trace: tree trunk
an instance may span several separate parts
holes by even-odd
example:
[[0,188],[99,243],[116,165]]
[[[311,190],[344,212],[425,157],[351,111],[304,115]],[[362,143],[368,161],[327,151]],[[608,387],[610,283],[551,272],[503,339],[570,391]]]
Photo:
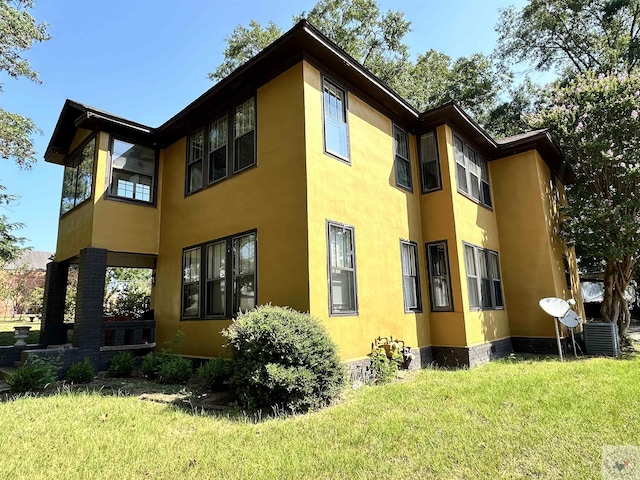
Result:
[[619,328],[619,335],[621,338],[625,335],[630,323],[631,317],[628,302],[624,296],[628,286],[632,279],[632,274],[635,263],[631,256],[627,256],[618,262],[607,262],[604,277],[604,297],[600,312],[604,321],[617,324]]

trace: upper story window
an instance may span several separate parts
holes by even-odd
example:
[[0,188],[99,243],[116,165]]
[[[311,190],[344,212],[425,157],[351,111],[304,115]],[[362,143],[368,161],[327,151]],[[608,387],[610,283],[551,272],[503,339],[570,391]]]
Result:
[[434,131],[420,136],[420,166],[422,189],[424,193],[441,189],[441,181],[438,150],[436,132]]
[[408,136],[406,132],[395,125],[393,125],[394,148],[396,183],[397,185],[412,191],[412,183],[411,166],[409,154],[409,145]]
[[492,207],[490,191],[488,166],[486,161],[472,148],[458,136],[454,134],[454,153],[456,164],[456,179],[459,191],[463,193],[479,203],[488,207]]
[[469,298],[469,304],[471,309],[499,309],[504,307],[504,303],[502,294],[499,261],[497,252],[485,249],[469,244],[464,244],[464,256],[467,279],[467,283]]
[[91,197],[93,181],[93,173],[95,154],[95,149],[96,141],[94,135],[86,144],[75,150],[66,163],[64,172],[61,205],[61,216],[76,207]]
[[189,135],[187,144],[186,179],[186,194],[192,193],[237,173],[256,164],[256,118],[255,97],[251,97],[213,120]]
[[110,195],[117,197],[149,203],[153,203],[156,166],[156,153],[154,149],[144,146],[131,143],[112,137],[111,142],[111,178]]
[[323,80],[323,106],[324,128],[324,144],[325,152],[334,155],[349,163],[349,146],[346,97],[346,91],[325,78]]

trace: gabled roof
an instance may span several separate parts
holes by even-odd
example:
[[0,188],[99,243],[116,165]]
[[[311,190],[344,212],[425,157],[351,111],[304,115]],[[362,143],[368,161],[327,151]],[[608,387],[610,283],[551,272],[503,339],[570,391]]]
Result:
[[365,100],[382,113],[415,133],[445,123],[449,124],[484,151],[489,160],[500,158],[534,148],[538,149],[554,173],[565,183],[572,183],[575,178],[546,131],[536,131],[495,141],[479,124],[453,101],[420,113],[392,89],[307,21],[303,19],[273,43],[211,88],[159,127],[152,128],[71,100],[66,101],[45,155],[45,161],[63,164],[77,128],[100,129],[125,136],[130,140],[161,148],[165,148],[208,120],[213,112],[227,109],[272,79],[300,61],[305,60],[317,67],[322,72],[327,71],[339,78],[349,90]]
[[91,130],[107,127],[109,132],[120,134],[137,141],[144,143],[152,143],[154,136],[154,129],[138,123],[75,101],[67,99],[64,105],[53,133],[44,155],[45,160],[52,163],[63,164],[66,157],[69,153],[69,149],[78,128],[83,128]]

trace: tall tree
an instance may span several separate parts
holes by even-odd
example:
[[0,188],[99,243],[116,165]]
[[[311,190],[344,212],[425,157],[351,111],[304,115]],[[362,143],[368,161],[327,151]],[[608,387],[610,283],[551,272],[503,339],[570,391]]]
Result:
[[[24,54],[35,43],[48,40],[47,25],[36,21],[28,11],[34,7],[35,0],[0,0],[0,72],[4,72],[13,78],[23,77],[36,82],[40,81],[38,75],[31,67]],[[27,169],[35,163],[35,150],[30,136],[39,131],[32,120],[0,108],[0,158],[14,161],[20,166]],[[10,223],[5,215],[0,215],[0,263],[15,260],[18,256],[23,239],[15,235],[15,230],[21,228],[21,223]],[[16,197],[0,192],[0,207],[8,204]],[[0,185],[0,190],[5,188]]]
[[[294,23],[305,17],[329,38],[395,90],[418,110],[424,110],[454,100],[475,116],[477,120],[491,130],[491,125],[487,123],[493,111],[499,105],[500,93],[512,82],[509,73],[498,72],[488,57],[478,54],[454,60],[445,54],[432,50],[417,56],[415,61],[410,59],[408,45],[403,41],[411,26],[403,12],[391,10],[383,13],[376,0],[319,0],[311,10],[293,18]],[[238,26],[226,40],[224,60],[209,76],[212,80],[219,81],[274,41],[284,32],[271,21],[265,28],[255,21],[251,21],[248,27]]]
[[565,238],[574,240],[581,255],[588,259],[597,259],[605,273],[604,277],[605,295],[601,310],[602,319],[619,324],[621,334],[625,333],[630,321],[630,314],[625,292],[632,279],[640,256],[640,72],[635,71],[630,74],[596,74],[592,72],[577,76],[564,84],[556,84],[542,109],[530,118],[535,127],[548,127],[576,174],[577,182],[569,187],[565,223]]
[[496,29],[499,35],[496,53],[498,61],[512,63],[529,62],[538,70],[556,69],[562,74],[569,72],[583,74],[589,71],[602,72],[613,71],[630,72],[640,64],[640,0],[530,0],[526,6],[520,9],[513,7],[503,10]]

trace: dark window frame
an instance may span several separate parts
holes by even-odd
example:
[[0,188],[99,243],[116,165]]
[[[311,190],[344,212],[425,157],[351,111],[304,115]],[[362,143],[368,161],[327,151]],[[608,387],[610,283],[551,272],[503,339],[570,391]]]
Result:
[[[109,135],[108,160],[108,185],[106,190],[108,199],[145,206],[157,206],[157,192],[159,165],[159,150],[153,146],[135,141],[125,136],[115,135]],[[152,179],[152,185],[149,201],[134,199],[118,195],[114,193],[113,176],[113,146],[115,140],[142,146],[154,150],[154,173]]]
[[[73,211],[80,206],[88,202],[93,196],[95,191],[96,163],[98,152],[98,132],[94,131],[83,140],[66,158],[64,164],[64,168],[75,168],[74,193],[74,204],[71,208],[64,212],[62,212],[62,205],[64,190],[64,172],[63,175],[63,183],[60,202],[60,216],[61,218]],[[81,160],[77,165],[73,166],[70,164],[75,163],[76,159],[81,157],[84,149],[94,140],[94,152],[92,161],[91,184],[91,191],[88,197],[76,204],[75,199],[77,195],[77,184],[79,168],[78,168],[82,162]]]
[[[400,251],[401,271],[402,277],[403,297],[404,313],[422,313],[422,300],[420,276],[419,259],[418,244],[410,240],[400,239]],[[403,247],[406,246],[412,248],[414,253],[415,282],[416,296],[416,306],[407,308],[407,293],[405,287],[405,277],[413,277],[410,275],[405,275],[403,257]]]
[[[184,186],[185,196],[191,195],[211,187],[216,184],[231,178],[240,173],[257,166],[257,94],[254,93],[240,101],[233,103],[229,108],[210,117],[202,124],[188,132],[186,139],[185,182]],[[211,150],[209,137],[212,125],[222,118],[226,118],[225,171],[225,175],[218,178],[210,179],[211,160],[210,155],[215,152]],[[237,109],[252,99],[253,101],[253,128],[236,138],[235,122]],[[236,154],[239,150],[236,141],[252,133],[253,151],[253,157],[252,162],[240,168],[236,168]],[[202,161],[202,186],[190,190],[190,166]],[[192,159],[192,137],[202,132],[202,158]]]
[[[236,278],[235,267],[235,257],[233,253],[234,241],[240,238],[253,235],[254,247],[254,269],[253,273],[254,291],[254,306],[258,306],[258,238],[257,229],[253,229],[182,248],[181,290],[180,321],[219,320],[228,320],[236,317],[238,313],[235,304],[237,298],[235,282]],[[224,315],[207,315],[208,297],[207,284],[211,281],[208,277],[207,267],[208,263],[208,247],[223,242],[225,243],[225,284]],[[198,314],[193,316],[184,316],[184,284],[185,251],[200,250],[200,271],[198,283],[199,293],[199,299]]]
[[[351,159],[349,118],[348,95],[348,90],[335,81],[323,75],[321,85],[322,120],[323,148],[324,153],[339,160],[344,163],[351,165]],[[325,94],[325,84],[328,84],[332,86],[336,89],[342,92],[343,96],[342,109],[343,121],[346,132],[346,157],[340,154],[327,149],[326,121],[326,108],[324,96]]]
[[[330,220],[326,220],[327,255],[328,296],[328,306],[329,316],[358,316],[359,310],[357,280],[357,262],[356,255],[355,228],[354,226]],[[353,298],[354,310],[334,310],[332,287],[332,268],[339,268],[343,270],[353,271]],[[331,241],[330,239],[331,227],[340,228],[344,230],[349,230],[351,234],[352,261],[353,267],[332,267],[331,260]]]
[[[456,179],[456,184],[458,192],[472,201],[490,210],[493,210],[493,205],[489,175],[489,171],[488,162],[480,155],[478,150],[457,133],[453,132],[453,140],[454,158],[456,165],[456,169],[455,173]],[[462,157],[462,162],[459,161],[459,155],[456,155],[456,139],[463,144]],[[464,170],[464,178],[466,185],[466,189],[462,188],[459,167]],[[469,163],[470,162],[478,166],[479,170],[477,174],[472,172]],[[472,192],[472,181],[478,189],[478,197],[476,198]],[[471,160],[472,156],[475,161]],[[474,181],[472,177],[476,177]]]
[[[393,122],[392,129],[394,164],[396,186],[413,193],[413,181],[411,164],[410,143],[408,132]],[[399,162],[406,162],[408,173],[408,185],[401,183],[399,177],[399,170],[398,166]],[[406,153],[407,154],[406,158],[399,154],[397,145],[396,132],[403,134],[405,139]]]
[[[419,153],[419,165],[421,189],[422,194],[430,193],[436,191],[442,190],[442,175],[441,170],[437,130],[431,130],[433,131],[422,133],[420,136],[418,145]],[[436,157],[434,161],[430,160],[428,162],[424,161],[424,157],[425,153],[422,144],[422,138],[429,135],[432,135],[434,140]],[[436,171],[437,186],[432,188],[427,188],[425,184],[424,173],[424,165],[428,163],[435,163]]]
[[[452,293],[451,276],[449,253],[448,244],[447,240],[441,240],[439,241],[429,242],[425,244],[427,259],[427,270],[429,279],[430,299],[432,312],[449,312],[454,311],[454,305]],[[446,273],[444,277],[446,277],[446,283],[447,293],[450,305],[441,307],[435,306],[435,294],[434,281],[435,277],[432,266],[433,265],[431,247],[443,246],[445,254],[445,267]],[[442,275],[437,275],[437,277],[443,277]]]
[[[478,246],[467,242],[463,242],[463,259],[465,259],[465,277],[469,286],[470,278],[475,278],[478,295],[478,306],[471,305],[471,297],[468,291],[470,311],[498,310],[504,310],[504,293],[502,287],[502,276],[500,268],[499,252]],[[466,259],[465,254],[466,248],[470,248],[474,250],[475,276],[469,275],[466,264]],[[483,297],[482,280],[488,281],[489,289],[488,287],[489,298]],[[491,257],[496,262],[496,266],[498,277],[493,277],[491,270]],[[481,256],[484,256],[486,264],[487,277],[483,277],[481,261]],[[497,281],[499,284],[499,300],[495,290]],[[490,305],[485,304],[489,301]]]

